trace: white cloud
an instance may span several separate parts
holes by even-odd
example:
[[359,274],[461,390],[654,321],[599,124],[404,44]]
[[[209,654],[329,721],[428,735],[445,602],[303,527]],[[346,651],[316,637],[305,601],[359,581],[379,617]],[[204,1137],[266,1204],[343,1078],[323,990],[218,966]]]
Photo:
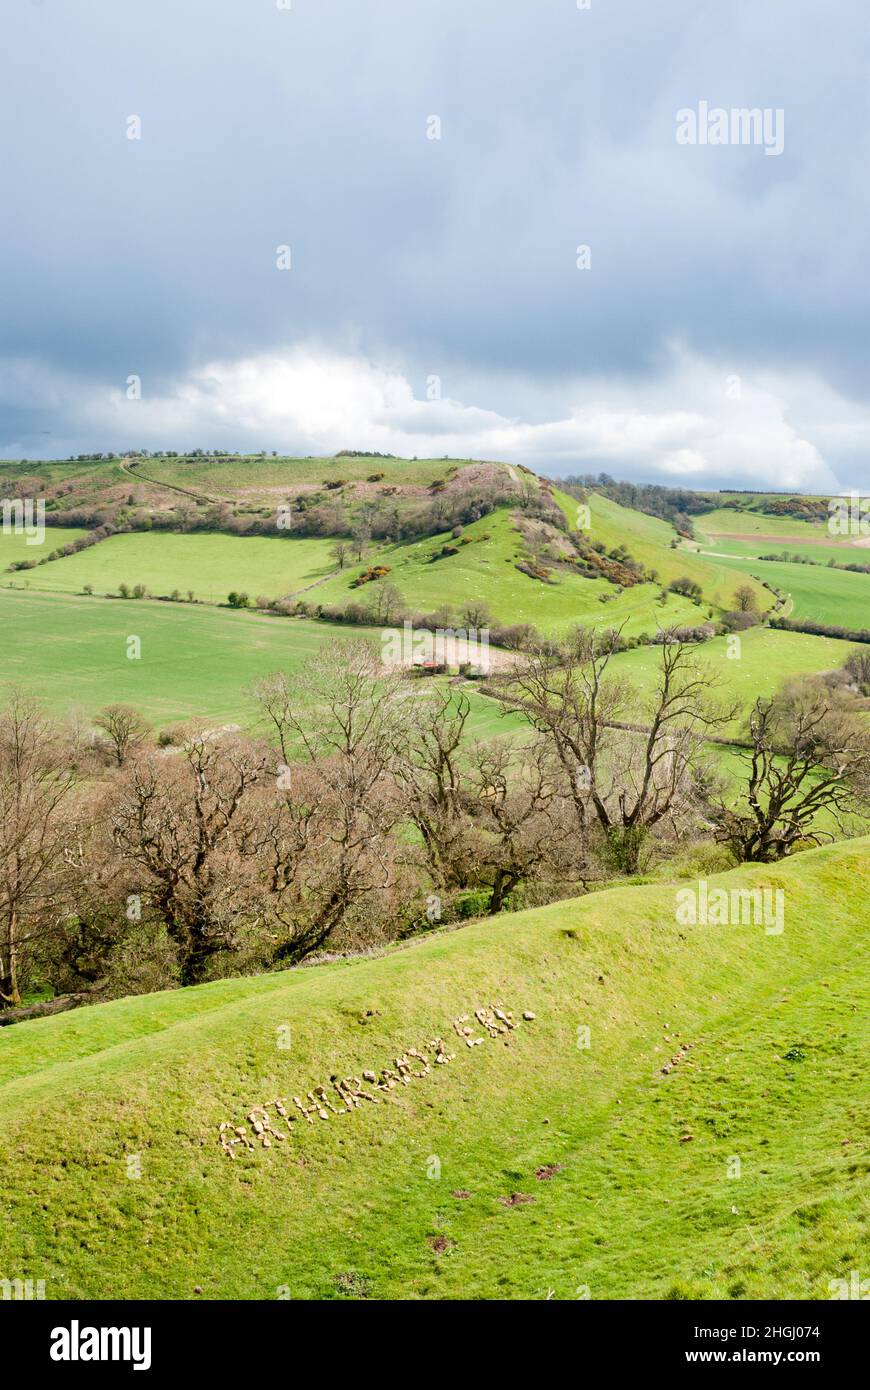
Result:
[[[143,378],[141,400],[128,400],[123,389],[106,389],[46,372],[33,363],[15,362],[4,375],[11,397],[59,414],[71,435],[101,449],[215,447],[318,454],[360,447],[401,455],[475,457],[521,462],[552,472],[597,471],[703,487],[722,485],[832,491],[842,484],[815,441],[821,440],[846,457],[869,437],[870,416],[853,404],[847,407],[828,387],[811,379],[738,375],[673,345],[665,368],[656,378],[580,380],[542,392],[526,381],[523,392],[526,419],[451,398],[432,401],[416,397],[408,376],[399,366],[312,347],[204,364],[156,395]],[[471,389],[503,400],[506,384],[494,379]],[[792,400],[799,403],[800,427],[793,422]],[[43,440],[38,451],[44,456],[57,448]]]

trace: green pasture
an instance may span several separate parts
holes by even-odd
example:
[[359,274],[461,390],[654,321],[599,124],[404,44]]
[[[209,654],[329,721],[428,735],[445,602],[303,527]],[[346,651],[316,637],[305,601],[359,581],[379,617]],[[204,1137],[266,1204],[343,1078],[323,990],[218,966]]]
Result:
[[[843,667],[855,645],[845,641],[759,627],[728,637],[723,635],[695,647],[695,659],[711,676],[711,689],[724,704],[738,703],[741,711],[734,721],[718,732],[737,733],[756,698],[773,696],[786,680],[818,674]],[[630,680],[643,698],[654,693],[661,657],[660,648],[640,647],[617,655],[610,661],[609,671]]]
[[70,593],[81,593],[85,585],[91,585],[95,594],[116,593],[120,584],[144,584],[151,594],[168,595],[177,589],[184,597],[190,589],[200,602],[223,603],[232,589],[249,593],[252,603],[260,594],[273,599],[300,590],[332,572],[337,566],[331,556],[332,542],[323,538],[300,538],[281,535],[245,537],[216,533],[137,532],[115,535],[75,555],[54,561],[26,572],[0,576],[0,583]]
[[[202,606],[3,591],[0,595],[0,628],[3,634],[3,654],[0,663],[0,695],[14,685],[30,691],[57,715],[79,708],[89,717],[111,702],[132,704],[158,727],[178,721],[201,718],[249,727],[257,714],[249,693],[253,682],[277,670],[297,671],[303,662],[331,640],[348,641],[361,635],[380,645],[381,631]],[[473,707],[467,728],[471,737],[488,738],[517,728],[518,721],[500,719],[498,707],[470,685],[464,687]],[[129,637],[139,637],[142,657],[130,660],[127,655]],[[417,697],[425,696],[428,681],[411,687]]]
[[[677,915],[677,889],[697,891],[697,881],[622,888],[429,936],[386,955],[122,1000],[3,1030],[0,1034],[0,1192],[0,1266],[9,1278],[44,1278],[48,1299],[625,1299],[828,1300],[832,1282],[862,1267],[867,1235],[867,954],[855,930],[870,891],[870,842],[864,840],[806,853],[775,869],[750,867],[710,877],[708,888],[781,891],[784,931],[772,935],[746,911],[726,926],[694,925]],[[393,1058],[442,1036],[454,1059],[352,1111],[291,1123],[287,1140],[225,1156],[217,1140],[220,1122],[246,1127],[251,1107],[298,1095],[338,1077],[394,1066]],[[492,1003],[513,1012],[515,1031],[491,1038],[475,1023],[474,1010]],[[451,1025],[466,1015],[482,1045],[467,1049]]]
[[832,569],[827,567],[734,558],[720,561],[722,565],[742,576],[751,574],[763,578],[790,596],[794,606],[789,616],[795,619],[807,619],[857,630],[870,627],[870,575]]

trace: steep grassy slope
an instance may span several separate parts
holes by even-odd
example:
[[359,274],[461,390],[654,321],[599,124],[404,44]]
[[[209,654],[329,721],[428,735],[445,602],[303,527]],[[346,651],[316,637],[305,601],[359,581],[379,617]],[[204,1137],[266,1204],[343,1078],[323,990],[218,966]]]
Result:
[[[714,558],[697,554],[682,548],[670,548],[677,535],[669,524],[659,519],[625,507],[607,498],[592,493],[589,503],[592,521],[589,533],[590,539],[603,541],[608,551],[621,543],[648,570],[657,570],[661,584],[666,585],[676,579],[687,577],[700,585],[706,602],[725,609],[733,607],[733,594],[737,584],[729,570]],[[770,607],[771,598],[761,585],[753,585],[760,609]],[[560,498],[570,521],[572,500]]]
[[[675,921],[674,887],[626,888],[442,934],[382,957],[125,1001],[0,1031],[0,1266],[8,1277],[45,1278],[48,1296],[479,1298],[829,1297],[828,1281],[861,1266],[862,1197],[866,1196],[866,963],[857,929],[870,885],[870,844],[864,840],[806,854],[774,872],[742,870],[715,880],[725,886],[772,883],[785,892],[785,931],[773,936],[758,926],[686,926]],[[441,1035],[455,1060],[353,1112],[293,1125],[288,1141],[226,1158],[216,1141],[220,1121],[242,1124],[251,1106],[392,1063],[397,1054]],[[489,1002],[536,1014],[512,1033],[468,1050],[451,1031],[451,1020]],[[660,1069],[686,1044],[682,1059],[668,1076]]]
[[[445,603],[460,609],[470,599],[486,602],[498,623],[532,623],[547,634],[562,633],[576,623],[618,625],[627,622],[626,633],[654,632],[664,610],[656,602],[659,591],[652,583],[623,591],[605,580],[588,579],[567,569],[553,568],[548,583],[521,572],[516,566],[523,557],[523,543],[510,511],[501,509],[464,528],[463,543],[453,555],[440,556],[445,545],[455,543],[449,535],[432,536],[421,541],[377,547],[362,565],[354,565],[321,585],[312,596],[312,601],[343,607],[355,597],[365,602],[371,591],[352,589],[352,582],[372,564],[389,565],[390,577],[412,609],[431,610]],[[698,610],[686,600],[674,595],[667,603],[668,621],[696,621]]]
[[[433,608],[442,603],[460,605],[470,597],[487,603],[500,623],[532,622],[547,634],[560,634],[576,623],[598,626],[624,626],[626,637],[676,623],[696,623],[706,616],[705,604],[723,609],[732,606],[734,589],[745,580],[735,577],[725,564],[670,547],[675,533],[667,524],[593,494],[590,500],[591,522],[587,535],[610,551],[624,545],[633,558],[658,575],[658,581],[622,590],[604,580],[591,580],[560,566],[551,567],[549,583],[533,578],[516,568],[524,558],[525,544],[517,523],[523,518],[521,509],[502,509],[464,528],[463,542],[452,555],[439,555],[450,536],[433,537],[413,543],[378,547],[362,566],[353,566],[318,588],[315,601],[342,606],[353,594],[351,584],[371,563],[390,566],[390,577],[413,608]],[[664,605],[659,603],[660,586],[684,576],[701,585],[705,602],[700,606],[671,594]],[[557,490],[553,493],[572,528],[577,525],[577,503]],[[760,584],[750,580],[762,609],[770,606],[771,598]]]
[[[704,602],[723,609],[733,606],[733,581],[728,571],[719,564],[716,558],[699,554],[696,547],[689,548],[680,541],[670,524],[660,519],[629,508],[596,493],[590,493],[587,502],[592,519],[586,533],[592,542],[601,542],[608,552],[621,545],[650,572],[656,572],[660,584],[665,585],[685,576],[701,586]],[[571,527],[577,525],[577,502],[557,489],[553,493]],[[770,606],[770,596],[760,585],[756,589],[759,608]],[[695,622],[699,612],[695,607]]]

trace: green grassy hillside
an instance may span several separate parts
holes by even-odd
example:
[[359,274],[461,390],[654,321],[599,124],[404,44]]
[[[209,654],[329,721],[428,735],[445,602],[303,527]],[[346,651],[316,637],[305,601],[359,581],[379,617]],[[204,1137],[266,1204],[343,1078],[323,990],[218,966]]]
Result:
[[[733,607],[733,596],[737,583],[730,571],[717,560],[681,547],[671,549],[671,544],[676,538],[673,528],[664,521],[620,505],[610,499],[593,494],[589,503],[592,516],[590,539],[603,541],[608,550],[622,543],[635,559],[641,561],[648,570],[657,570],[661,583],[666,585],[677,578],[688,577],[700,585],[706,602],[725,609]],[[770,596],[761,585],[751,585],[755,590],[759,608],[770,607]],[[577,507],[572,500],[559,497],[568,518]]]
[[385,486],[398,485],[425,488],[471,461],[466,460],[381,458],[367,455],[358,457],[260,458],[197,459],[191,461],[154,459],[142,460],[133,470],[150,480],[221,496],[262,496],[290,491],[297,486],[318,486],[328,481],[342,480],[359,485],[379,474],[378,482]]
[[[676,922],[674,886],[624,888],[431,937],[389,955],[126,1000],[0,1031],[0,1266],[9,1278],[45,1278],[47,1297],[300,1298],[827,1298],[829,1281],[859,1267],[867,1185],[865,1056],[867,1044],[866,962],[856,930],[870,889],[870,841],[858,841],[804,854],[776,870],[743,869],[716,879],[718,886],[766,884],[784,890],[784,932],[775,936],[754,925],[690,926]],[[288,1140],[226,1157],[217,1141],[221,1121],[242,1125],[252,1106],[394,1064],[394,1057],[439,1035],[456,1057],[356,1110],[292,1125]],[[490,1003],[512,1011],[517,1029],[468,1049],[451,1029],[451,1021]]]
[[[122,582],[131,587],[142,582],[151,593],[166,595],[177,589],[185,595],[190,588],[202,602],[223,603],[230,589],[245,591],[253,598],[263,594],[273,599],[307,587],[337,568],[331,556],[332,542],[324,538],[244,537],[213,533],[179,534],[144,532],[116,535],[81,552],[22,573],[0,576],[0,583],[77,594],[89,583],[96,594],[115,593]],[[15,555],[17,559],[39,556],[35,546],[29,555]],[[52,531],[46,531],[46,546],[51,541]]]
[[793,601],[793,608],[789,616],[798,619],[807,619],[829,624],[839,624],[851,629],[870,627],[870,575],[828,568],[827,566],[772,562],[734,558],[720,561],[723,565],[742,577],[750,574],[763,577],[790,596]]
[[[50,567],[37,564],[46,554],[66,544],[74,541],[86,534],[84,528],[72,527],[45,527],[44,538],[41,544],[29,544],[25,534],[12,531],[5,532],[0,528],[0,584],[8,583],[14,576],[19,582],[26,577],[34,584],[37,575],[43,577]],[[36,560],[37,567],[23,575],[10,576],[6,571],[11,563]]]
[[[277,669],[293,669],[337,633],[324,625],[266,617],[259,614],[181,604],[165,604],[6,591],[0,594],[0,619],[6,639],[0,687],[16,684],[37,693],[50,709],[62,712],[77,704],[90,714],[114,700],[132,705],[159,724],[197,716],[244,724],[254,715],[247,689],[255,679]],[[127,659],[129,636],[141,638],[141,659]]]
[[[706,608],[673,594],[660,604],[661,586],[685,575],[701,585],[705,603],[717,609],[733,607],[733,592],[744,579],[735,577],[727,566],[670,546],[675,534],[668,524],[595,495],[590,499],[591,523],[587,533],[590,541],[602,543],[608,552],[622,545],[649,571],[657,572],[658,581],[623,590],[602,579],[588,579],[566,567],[552,566],[548,583],[528,575],[516,567],[526,556],[522,509],[501,509],[466,527],[456,554],[439,554],[452,538],[446,534],[414,542],[375,547],[363,565],[353,565],[318,588],[315,601],[342,606],[354,596],[353,581],[372,564],[389,565],[390,577],[412,608],[431,609],[443,603],[458,605],[471,598],[487,603],[500,623],[533,623],[548,636],[563,633],[573,625],[623,626],[626,637],[655,632],[659,626],[697,623],[706,616]],[[577,524],[577,503],[557,490],[554,495],[572,528]],[[761,585],[750,580],[761,608],[770,607],[771,598]]]
[[[380,644],[381,630],[342,626],[197,605],[112,600],[45,593],[0,591],[0,615],[4,644],[0,681],[0,701],[13,684],[34,693],[49,710],[63,715],[76,706],[90,717],[110,702],[132,704],[159,728],[181,719],[204,719],[250,727],[257,714],[249,690],[254,681],[277,670],[295,671],[326,642],[364,637]],[[514,723],[500,718],[497,706],[469,685],[464,688],[471,705],[468,734],[483,738],[506,732]],[[133,634],[141,639],[141,658],[127,659],[127,639]]]
[[412,609],[431,610],[445,603],[460,609],[468,599],[484,601],[500,623],[532,623],[547,635],[563,633],[576,623],[611,626],[626,623],[626,635],[655,631],[660,622],[697,622],[698,609],[689,601],[673,594],[664,608],[656,602],[660,590],[651,583],[624,590],[602,579],[589,579],[568,569],[552,568],[550,583],[528,576],[516,567],[524,552],[523,542],[509,510],[499,510],[464,528],[465,543],[453,554],[438,558],[450,535],[441,535],[414,542],[376,547],[363,565],[353,565],[318,587],[311,601],[344,607],[352,598],[366,599],[366,590],[354,590],[351,583],[372,564],[390,566],[390,577]]
[[[339,488],[343,485],[360,496],[374,496],[388,488],[424,493],[433,484],[446,483],[470,464],[479,471],[482,465],[471,460],[382,458],[363,454],[357,457],[278,457],[242,456],[230,457],[120,458],[85,461],[60,460],[20,462],[0,461],[0,497],[11,493],[20,480],[27,479],[34,496],[46,496],[48,511],[122,503],[132,496],[138,505],[176,506],[185,493],[190,498],[270,507],[302,491],[320,490],[327,484]],[[488,465],[504,471],[506,464]]]
[[738,511],[722,508],[696,517],[694,527],[698,547],[706,558],[710,554],[743,557],[755,557],[766,554],[779,554],[783,551],[823,564],[832,559],[838,564],[868,563],[866,544],[857,543],[864,538],[838,537],[831,534],[825,523],[810,523],[794,518],[778,517],[747,511]]
[[[757,697],[770,697],[788,680],[842,668],[855,645],[843,641],[765,628],[755,627],[739,635],[739,648],[727,637],[715,638],[696,648],[698,660],[706,665],[718,682],[718,690],[724,700],[739,702],[741,712],[729,728],[733,732],[740,726]],[[654,689],[661,662],[661,651],[655,647],[641,647],[619,654],[612,659],[611,672],[629,677],[640,691],[645,693]],[[736,658],[728,655],[734,649],[740,652]]]
[[[45,497],[49,512],[107,519],[115,527],[133,526],[134,534],[118,534],[81,554],[28,571],[24,579],[0,573],[0,583],[77,593],[88,583],[98,592],[114,592],[120,583],[143,584],[156,593],[193,590],[201,599],[217,601],[232,587],[275,598],[323,578],[333,568],[330,541],[285,535],[250,537],[215,533],[213,528],[269,524],[277,506],[300,499],[311,505],[332,507],[348,533],[373,509],[382,517],[375,534],[422,535],[433,519],[426,509],[440,505],[446,518],[457,499],[465,498],[472,515],[481,498],[497,508],[466,527],[456,553],[433,558],[454,538],[448,533],[398,545],[374,541],[364,564],[384,564],[412,607],[428,609],[473,598],[487,602],[497,623],[533,623],[549,636],[564,632],[573,624],[623,625],[629,637],[667,624],[697,622],[699,607],[673,595],[664,611],[657,602],[661,587],[685,576],[700,585],[703,603],[717,610],[732,606],[734,579],[717,558],[674,547],[676,536],[670,524],[592,494],[587,539],[608,553],[623,546],[656,580],[625,591],[603,579],[588,579],[568,564],[547,562],[549,583],[517,569],[536,555],[529,533],[540,491],[549,490],[573,530],[578,526],[577,502],[525,471],[492,461],[343,458],[128,459],[90,463],[0,464],[0,492],[28,480],[28,490]],[[343,607],[355,595],[349,586],[364,567],[355,565],[317,589],[317,600]],[[769,607],[769,595],[755,584],[760,605]],[[150,517],[159,521],[157,530],[138,530]],[[565,539],[552,531],[558,550]],[[24,558],[40,558],[34,546]]]

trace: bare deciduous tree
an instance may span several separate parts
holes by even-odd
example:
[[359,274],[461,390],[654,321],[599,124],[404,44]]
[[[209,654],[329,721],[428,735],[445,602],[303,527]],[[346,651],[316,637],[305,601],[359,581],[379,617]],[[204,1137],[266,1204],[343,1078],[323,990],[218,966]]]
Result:
[[[375,647],[362,639],[326,644],[295,678],[280,672],[258,685],[256,694],[266,721],[275,733],[285,765],[285,805],[283,819],[274,831],[272,844],[273,880],[279,898],[275,910],[288,933],[286,954],[305,953],[323,944],[364,896],[390,890],[395,853],[390,834],[400,814],[393,791],[397,751],[404,739],[401,677],[382,671]],[[318,845],[319,867],[309,858],[302,865],[305,879],[288,871],[307,845]],[[300,798],[295,764],[306,768],[305,793]]]
[[55,732],[34,702],[15,692],[0,717],[0,1009],[20,1005],[19,970],[21,951],[36,939],[52,930],[64,912],[66,827],[65,816],[74,776],[63,764],[62,749]]
[[471,818],[478,832],[470,849],[476,860],[476,876],[489,890],[488,912],[501,912],[508,894],[526,879],[540,873],[545,867],[566,869],[567,827],[559,812],[564,801],[557,762],[551,746],[542,737],[520,746],[505,739],[475,746],[469,782]]
[[619,634],[577,629],[571,641],[556,654],[536,653],[518,670],[512,688],[502,696],[503,707],[521,711],[531,724],[549,739],[563,773],[579,829],[584,833],[595,823],[603,835],[607,852],[615,869],[635,873],[646,837],[660,824],[691,810],[697,804],[697,784],[704,781],[703,750],[705,732],[732,717],[735,710],[720,707],[711,696],[716,684],[713,674],[699,665],[690,646],[664,632],[655,685],[645,700],[626,679],[607,673],[620,644]]
[[427,698],[410,711],[406,739],[397,756],[396,773],[403,810],[419,834],[425,866],[434,887],[441,890],[468,886],[466,864],[460,848],[468,827],[463,791],[462,749],[471,705],[466,696],[454,693],[451,687],[432,687]]
[[262,842],[262,827],[245,794],[271,774],[266,756],[242,740],[220,742],[205,735],[196,735],[184,746],[179,757],[168,758],[155,754],[132,763],[111,813],[114,841],[123,862],[140,870],[143,892],[162,920],[178,954],[183,984],[200,982],[212,955],[233,945],[238,931],[248,921],[256,857]]
[[835,837],[818,823],[820,813],[827,813],[843,831],[843,817],[866,810],[870,799],[870,735],[859,717],[833,704],[828,694],[811,683],[781,699],[757,699],[749,720],[750,751],[741,755],[747,774],[736,802],[719,799],[710,812],[721,840],[729,844],[739,859],[766,863],[781,860],[800,843],[819,844]]
[[122,767],[133,751],[143,743],[150,730],[150,726],[134,708],[121,704],[113,704],[102,710],[97,716],[94,722],[104,735],[117,766]]
[[758,606],[758,602],[756,594],[750,585],[741,585],[736,590],[734,596],[734,602],[736,610],[741,612],[752,613],[757,612]]
[[352,550],[350,542],[344,539],[338,539],[331,548],[331,555],[337,564],[340,570],[344,569]]

